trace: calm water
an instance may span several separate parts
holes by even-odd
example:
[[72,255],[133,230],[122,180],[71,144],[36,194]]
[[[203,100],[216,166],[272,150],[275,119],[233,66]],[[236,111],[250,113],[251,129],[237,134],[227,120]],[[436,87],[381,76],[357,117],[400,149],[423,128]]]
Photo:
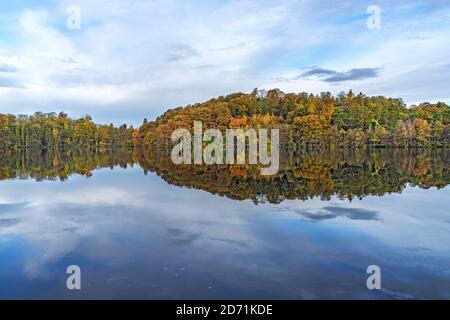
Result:
[[[287,157],[276,177],[259,177],[257,167],[176,167],[165,157],[118,152],[114,154],[3,154],[0,163],[0,299],[30,298],[35,299],[51,298],[74,299],[82,298],[145,299],[311,299],[322,298],[395,299],[428,298],[450,299],[450,181],[450,154],[443,152],[423,152],[379,151],[375,152],[325,152]],[[66,287],[66,267],[74,264],[80,266],[82,273],[82,290],[69,292]],[[366,288],[366,267],[376,264],[381,268],[382,290],[371,291]]]

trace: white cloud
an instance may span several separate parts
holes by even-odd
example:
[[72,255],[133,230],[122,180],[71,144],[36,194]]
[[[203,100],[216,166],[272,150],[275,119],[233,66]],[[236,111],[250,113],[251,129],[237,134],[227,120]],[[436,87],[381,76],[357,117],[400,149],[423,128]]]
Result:
[[[15,72],[2,76],[4,85],[0,87],[0,112],[29,113],[36,111],[68,111],[76,117],[90,112],[97,121],[110,122],[130,121],[137,125],[143,117],[153,118],[171,107],[193,103],[236,91],[249,91],[255,87],[279,87],[286,91],[337,92],[351,88],[370,94],[379,94],[403,97],[410,103],[421,101],[445,99],[448,91],[445,84],[449,74],[438,70],[443,63],[450,64],[443,48],[448,47],[448,8],[442,3],[434,2],[427,5],[428,12],[410,17],[398,17],[403,12],[410,12],[417,7],[409,3],[385,2],[382,8],[383,16],[382,31],[375,33],[365,27],[365,7],[355,2],[348,2],[337,5],[331,1],[321,2],[320,6],[315,1],[240,1],[197,3],[174,1],[129,1],[125,7],[122,1],[76,1],[81,9],[81,30],[66,30],[67,8],[73,2],[63,0],[54,7],[42,5],[41,11],[22,8],[6,19],[14,35],[15,41],[6,41],[0,50],[0,66],[9,65],[14,67]],[[382,68],[379,77],[337,84],[325,83],[317,79],[289,81],[301,73],[302,69],[313,66],[336,70],[344,70],[367,68]]]

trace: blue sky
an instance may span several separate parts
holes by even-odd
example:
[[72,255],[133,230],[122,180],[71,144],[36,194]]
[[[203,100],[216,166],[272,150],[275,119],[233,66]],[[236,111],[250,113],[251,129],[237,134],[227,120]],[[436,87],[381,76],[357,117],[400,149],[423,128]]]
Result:
[[[408,105],[426,101],[450,101],[450,36],[450,3],[444,0],[414,1],[315,1],[311,0],[257,1],[95,0],[49,0],[43,1],[17,0],[0,3],[0,112],[14,114],[65,110],[74,116],[90,114],[99,122],[139,124],[144,117],[152,119],[169,108],[202,101],[237,91],[248,92],[255,88],[279,88],[287,92],[314,92],[330,91],[334,94],[351,89],[373,95],[402,97]],[[81,11],[81,28],[75,31],[67,28],[67,7],[77,5]],[[370,15],[366,11],[371,4],[381,9],[381,26],[380,30],[367,28],[366,22]]]

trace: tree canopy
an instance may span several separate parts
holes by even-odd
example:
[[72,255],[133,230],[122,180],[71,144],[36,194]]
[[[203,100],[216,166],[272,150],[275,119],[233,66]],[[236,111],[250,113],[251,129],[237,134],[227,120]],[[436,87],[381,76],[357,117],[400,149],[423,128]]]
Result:
[[0,149],[19,149],[23,148],[46,149],[83,148],[93,150],[117,147],[145,147],[149,149],[169,146],[172,132],[181,127],[192,131],[194,121],[202,121],[204,129],[212,128],[223,130],[230,128],[276,128],[280,130],[281,145],[294,151],[305,146],[335,145],[345,147],[450,147],[450,107],[442,101],[434,104],[427,102],[408,108],[401,99],[388,98],[381,96],[371,97],[361,94],[356,95],[351,91],[334,96],[329,93],[323,93],[316,95],[305,93],[283,93],[279,88],[267,91],[254,89],[250,94],[236,93],[220,97],[204,102],[168,110],[154,121],[144,120],[141,126],[135,129],[124,124],[119,127],[95,124],[89,115],[74,120],[64,113],[36,113],[30,116],[20,115],[0,114]]
[[448,147],[450,143],[450,106],[441,102],[435,104],[425,103],[408,108],[401,99],[386,98],[381,96],[369,97],[362,94],[354,95],[352,91],[342,93],[335,97],[328,93],[317,95],[305,93],[284,93],[278,89],[264,91],[255,89],[251,94],[237,93],[196,104],[169,110],[152,122],[145,123],[139,130],[142,140],[146,146],[155,146],[168,144],[173,130],[180,128],[192,129],[194,120],[202,120],[204,128],[278,128],[282,134],[284,146],[295,149],[302,146],[335,145],[353,147],[371,146],[376,147]]

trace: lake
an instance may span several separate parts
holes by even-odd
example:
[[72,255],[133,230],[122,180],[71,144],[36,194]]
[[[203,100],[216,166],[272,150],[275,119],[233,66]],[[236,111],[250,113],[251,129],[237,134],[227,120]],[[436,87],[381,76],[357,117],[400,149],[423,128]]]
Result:
[[[126,151],[88,153],[84,152],[3,152],[0,163],[0,299],[309,299],[450,299],[450,153],[443,150],[375,150],[369,151],[327,150],[285,155],[276,176],[260,176],[258,168],[251,166],[175,166],[166,155]],[[81,290],[68,290],[66,268],[75,264],[81,268]],[[366,268],[372,265],[380,266],[382,289],[368,290]]]

